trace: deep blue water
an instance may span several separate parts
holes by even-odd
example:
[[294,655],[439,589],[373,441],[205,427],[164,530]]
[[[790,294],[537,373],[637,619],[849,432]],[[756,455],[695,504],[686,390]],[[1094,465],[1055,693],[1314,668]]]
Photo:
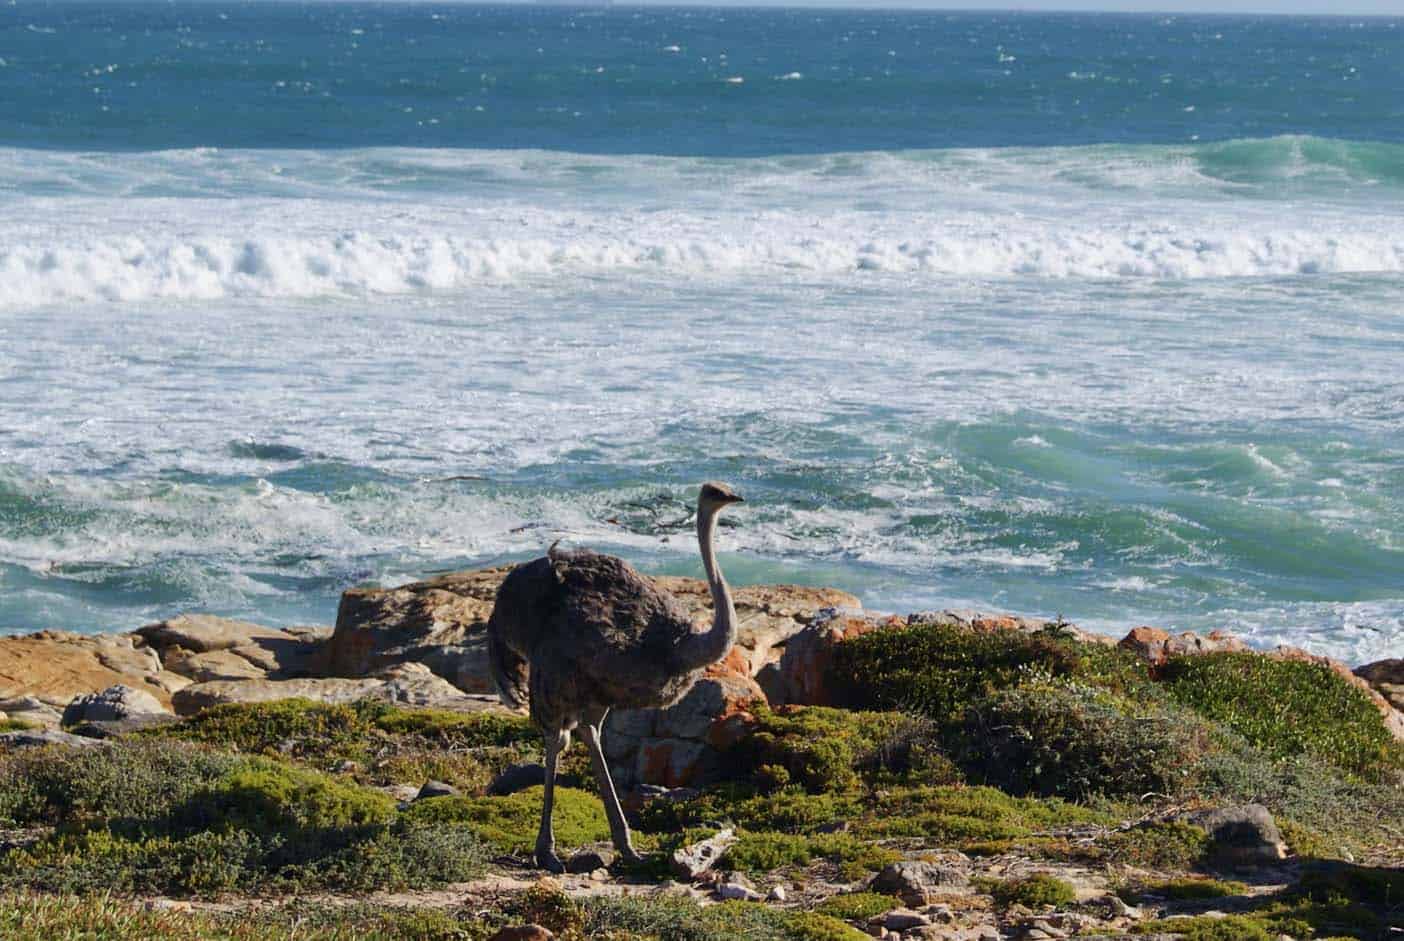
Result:
[[0,141],[11,146],[100,149],[369,147],[536,148],[577,152],[728,156],[872,150],[1175,142],[1298,135],[1368,140],[1404,141],[1404,30],[1401,19],[841,11],[793,9],[613,8],[355,3],[17,2],[0,9]]

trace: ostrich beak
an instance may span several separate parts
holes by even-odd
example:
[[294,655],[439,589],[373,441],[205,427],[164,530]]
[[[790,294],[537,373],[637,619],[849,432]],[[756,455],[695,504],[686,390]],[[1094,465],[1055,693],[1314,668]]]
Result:
[[744,503],[745,501],[741,495],[737,494],[732,494],[728,502],[731,503]]

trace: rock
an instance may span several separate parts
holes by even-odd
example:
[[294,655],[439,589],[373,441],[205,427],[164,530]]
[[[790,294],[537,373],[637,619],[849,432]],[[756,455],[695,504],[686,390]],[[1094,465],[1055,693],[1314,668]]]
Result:
[[100,739],[84,737],[65,732],[45,729],[41,730],[23,730],[4,733],[0,733],[0,750],[57,745],[80,747],[92,747],[106,744]]
[[428,780],[421,786],[414,799],[419,800],[435,797],[453,796],[459,793],[457,788],[445,782]]
[[779,661],[778,676],[772,682],[772,705],[788,704],[836,706],[834,692],[828,688],[827,673],[836,645],[842,642],[877,630],[905,625],[905,620],[893,616],[883,617],[845,609],[833,609],[816,615],[811,623],[789,640]]
[[55,706],[45,702],[34,696],[22,696],[0,701],[0,706],[11,720],[17,721],[36,728],[58,729],[61,725],[62,714]]
[[677,878],[689,881],[695,881],[704,873],[710,870],[729,847],[736,842],[737,838],[733,830],[727,827],[709,839],[674,850],[670,862],[670,869]]
[[136,714],[123,719],[100,721],[83,721],[69,727],[67,731],[72,734],[89,738],[104,739],[112,739],[146,730],[180,722],[180,718],[165,711],[157,713]]
[[97,692],[76,697],[65,709],[62,718],[62,724],[66,726],[88,721],[99,722],[119,721],[135,716],[155,714],[168,714],[169,712],[155,696],[143,690],[120,684]]
[[1213,861],[1226,864],[1251,866],[1274,863],[1285,858],[1285,844],[1270,812],[1261,804],[1246,804],[1236,806],[1181,815],[1176,819],[1203,828],[1210,836],[1209,856]]
[[1134,628],[1117,645],[1134,653],[1143,660],[1153,665],[1163,664],[1170,656],[1183,656],[1217,652],[1244,652],[1250,649],[1246,644],[1231,635],[1221,631],[1214,631],[1205,636],[1186,631],[1176,636],[1158,628],[1144,626]]
[[553,941],[554,935],[548,929],[536,924],[504,927],[491,936],[490,941]]
[[188,681],[166,671],[154,650],[136,646],[136,639],[130,635],[83,635],[59,631],[44,631],[24,636],[0,637],[0,701],[16,697],[35,697],[52,705],[65,705],[75,697],[121,684],[149,692],[163,704],[170,703],[170,693]]
[[178,715],[190,715],[219,704],[265,702],[298,697],[326,703],[345,703],[367,698],[414,706],[430,706],[464,712],[492,711],[506,712],[494,697],[467,696],[419,664],[402,664],[384,671],[381,675],[357,679],[341,678],[313,678],[278,680],[220,680],[193,684],[177,692],[172,701]]
[[778,884],[770,888],[767,894],[767,900],[777,902],[783,902],[787,900],[787,891],[784,885]]
[[196,653],[224,650],[250,644],[258,640],[296,640],[277,628],[205,614],[196,613],[183,615],[140,628],[134,632],[148,646],[164,657],[168,651],[174,648]]
[[[733,651],[743,664],[746,674],[753,677],[768,664],[778,661],[784,644],[808,625],[819,612],[832,608],[861,609],[861,602],[854,595],[836,589],[794,585],[755,585],[736,588],[732,591],[738,626],[737,643]],[[705,582],[697,579],[665,576],[653,579],[657,584],[674,595],[691,613],[696,621],[710,623],[712,608],[710,591]]]
[[583,850],[571,856],[566,862],[566,871],[573,874],[580,874],[593,873],[598,870],[606,870],[614,862],[614,855],[612,851],[606,850]]
[[545,779],[545,767],[539,763],[522,763],[508,766],[489,783],[486,789],[487,796],[503,796],[543,784]]
[[1404,659],[1385,659],[1358,667],[1354,672],[1356,676],[1366,681],[1397,710],[1404,711]]
[[479,571],[456,573],[391,589],[352,589],[343,593],[332,637],[326,644],[322,667],[329,676],[360,677],[398,663],[419,662],[466,692],[494,693],[486,657],[486,625],[498,587],[509,570],[509,566]]
[[727,881],[719,884],[715,890],[716,896],[722,900],[759,901],[763,898],[761,893],[753,888],[738,881]]
[[624,786],[639,781],[673,787],[688,785],[710,776],[710,765],[718,757],[704,742],[679,739],[652,739],[643,743],[638,751],[637,764],[632,774],[622,775]]
[[969,886],[969,875],[965,868],[950,863],[934,863],[922,861],[901,861],[889,864],[872,879],[869,886],[871,891],[900,897],[905,904],[913,907],[927,904],[941,889],[962,888]]
[[919,912],[906,908],[899,908],[887,912],[882,918],[882,925],[888,930],[903,932],[919,927],[931,924],[931,919]]

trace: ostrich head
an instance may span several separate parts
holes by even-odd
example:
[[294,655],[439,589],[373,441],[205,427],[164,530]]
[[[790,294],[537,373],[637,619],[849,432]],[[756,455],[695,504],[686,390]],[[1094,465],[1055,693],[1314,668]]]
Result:
[[726,484],[715,482],[706,482],[701,487],[698,500],[698,508],[700,513],[715,512],[730,504],[744,502],[742,497]]

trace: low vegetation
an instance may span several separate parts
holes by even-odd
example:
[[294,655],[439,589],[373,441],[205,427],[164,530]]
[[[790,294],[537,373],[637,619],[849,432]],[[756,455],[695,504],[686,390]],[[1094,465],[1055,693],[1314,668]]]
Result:
[[[219,708],[97,747],[0,750],[0,938],[125,940],[139,938],[485,941],[500,926],[536,921],[566,939],[616,941],[857,941],[899,900],[866,890],[874,873],[900,859],[939,859],[955,849],[972,856],[976,888],[968,904],[991,919],[1018,919],[1027,910],[1094,910],[1061,875],[1094,872],[1151,915],[1133,933],[1175,933],[1189,939],[1385,938],[1404,910],[1400,870],[1347,862],[1358,858],[1402,864],[1400,757],[1368,699],[1332,672],[1307,664],[1225,654],[1173,662],[1155,672],[1122,650],[1078,642],[1061,630],[981,634],[930,624],[866,635],[837,648],[833,677],[851,708],[759,708],[751,731],[722,756],[725,781],[643,802],[634,815],[638,847],[654,855],[646,866],[613,868],[643,883],[667,879],[666,852],[729,825],[738,835],[718,866],[796,892],[790,906],[734,902],[711,906],[665,894],[571,900],[550,882],[442,908],[303,904],[297,895],[427,888],[504,870],[518,877],[535,844],[542,790],[488,797],[486,784],[509,763],[540,760],[540,738],[524,718],[409,709],[369,702],[334,706],[299,700]],[[1286,892],[1264,893],[1208,868],[1209,837],[1201,828],[1167,821],[1173,808],[1250,801],[1270,807],[1304,873]],[[567,752],[556,796],[555,831],[562,854],[609,841],[609,831],[583,749]],[[155,894],[177,898],[272,899],[277,903],[235,916],[147,909],[120,899]],[[407,800],[428,778],[452,783],[457,795]],[[1038,861],[1046,873],[1006,879],[1010,855]],[[1201,915],[1221,903],[1229,917]]]

